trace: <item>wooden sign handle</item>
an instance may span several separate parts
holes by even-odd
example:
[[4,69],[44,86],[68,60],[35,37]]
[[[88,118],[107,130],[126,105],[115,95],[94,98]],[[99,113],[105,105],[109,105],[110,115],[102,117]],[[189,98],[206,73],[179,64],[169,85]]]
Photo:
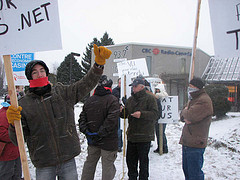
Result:
[[159,128],[159,145],[158,143],[159,150],[159,154],[162,155],[163,153],[163,124],[161,123],[158,124]]
[[194,37],[192,52],[190,67],[189,78],[189,83],[190,81],[194,76],[195,61],[196,53],[197,40],[198,36],[198,32],[199,24],[200,14],[201,0],[198,0],[197,11],[195,26]]
[[[28,164],[25,147],[24,145],[24,141],[21,123],[21,121],[15,120],[14,123],[17,139],[20,155],[24,177],[25,180],[29,180],[31,179],[30,177]],[[14,82],[12,66],[11,61],[11,56],[9,55],[5,55],[3,56],[4,62],[4,64],[6,75],[8,86],[8,92],[10,96],[11,105],[17,108],[18,107],[18,103],[16,90]]]

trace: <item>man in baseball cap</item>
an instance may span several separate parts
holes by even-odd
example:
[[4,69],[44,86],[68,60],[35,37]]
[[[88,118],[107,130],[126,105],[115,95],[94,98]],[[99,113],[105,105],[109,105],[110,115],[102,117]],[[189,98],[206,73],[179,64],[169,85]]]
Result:
[[[127,99],[125,107],[125,112],[120,109],[121,113],[121,117],[128,117],[128,122],[129,124],[127,132],[127,147],[126,160],[128,168],[128,173],[129,179],[137,179],[139,175],[139,179],[148,179],[149,175],[149,158],[148,156],[150,148],[151,143],[154,139],[154,127],[155,121],[158,116],[158,109],[156,101],[154,96],[146,92],[144,80],[140,78],[136,78],[131,84],[133,91],[132,96]],[[139,163],[140,170],[138,174],[138,164]]]

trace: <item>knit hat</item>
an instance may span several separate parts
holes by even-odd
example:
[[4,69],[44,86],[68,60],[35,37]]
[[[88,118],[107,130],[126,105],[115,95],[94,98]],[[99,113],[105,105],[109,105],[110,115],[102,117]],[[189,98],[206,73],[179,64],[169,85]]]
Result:
[[46,72],[47,77],[49,73],[49,70],[47,66],[43,61],[39,60],[32,60],[34,61],[30,61],[26,66],[25,70],[25,74],[28,80],[32,80],[32,76],[31,73],[32,75],[32,70],[35,65],[38,64],[44,67],[44,68]]
[[205,84],[203,80],[202,79],[198,77],[194,77],[190,82],[189,84],[190,84],[200,89],[202,89],[203,88]]
[[98,81],[98,86],[108,87],[111,88],[113,83],[114,82],[110,79],[109,78],[108,80],[106,75],[102,75],[100,78],[99,83]]

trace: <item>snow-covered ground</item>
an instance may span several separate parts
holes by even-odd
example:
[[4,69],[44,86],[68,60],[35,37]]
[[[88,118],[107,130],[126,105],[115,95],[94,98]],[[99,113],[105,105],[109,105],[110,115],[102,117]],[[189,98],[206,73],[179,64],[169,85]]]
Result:
[[[240,180],[240,113],[228,113],[226,117],[221,120],[217,121],[213,121],[210,128],[209,141],[209,145],[206,149],[204,156],[205,161],[204,162],[203,170],[205,174],[205,180]],[[152,152],[156,149],[156,142],[152,142],[153,146],[150,150],[149,156],[150,164],[150,180],[174,180],[172,179],[184,180],[184,176],[181,163],[182,163],[181,146],[182,145],[178,144],[182,128],[184,124],[180,122],[176,124],[168,124],[166,130],[166,134],[168,142],[169,153],[161,155]],[[123,157],[123,152],[119,153],[117,159],[115,163],[117,170],[114,180],[128,179],[126,161]],[[83,166],[85,159],[87,155],[87,144],[84,135],[80,134],[82,152],[76,159],[78,174],[80,180]],[[101,180],[101,163],[99,162],[96,169],[95,178],[97,180]],[[75,112],[76,124],[81,111],[82,105],[78,104],[75,108]],[[35,179],[35,170],[29,159],[29,166],[30,172],[32,179]]]

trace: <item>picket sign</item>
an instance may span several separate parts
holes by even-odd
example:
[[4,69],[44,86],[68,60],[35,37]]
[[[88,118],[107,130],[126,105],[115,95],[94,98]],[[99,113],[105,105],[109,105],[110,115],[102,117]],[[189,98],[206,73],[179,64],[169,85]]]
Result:
[[[17,139],[20,155],[21,159],[22,167],[24,175],[24,179],[26,180],[30,180],[30,177],[28,164],[25,147],[24,145],[24,141],[21,123],[21,121],[15,120],[14,123]],[[9,55],[4,55],[3,57],[7,81],[8,83],[8,92],[10,96],[11,101],[11,105],[17,108],[18,106],[17,94],[16,91],[14,83],[13,73],[11,61],[11,56]]]
[[194,38],[192,51],[191,62],[190,66],[189,81],[189,83],[192,78],[193,78],[194,74],[195,63],[196,51],[197,42],[198,34],[199,22],[200,14],[201,0],[198,0],[197,10],[196,19],[195,25]]
[[163,124],[161,123],[158,124],[159,128],[159,145],[158,143],[159,150],[159,154],[162,155],[163,153]]
[[[124,159],[126,155],[126,124],[125,109],[125,105],[123,109],[124,113],[124,121],[123,136],[123,162],[122,160],[123,164],[123,174],[121,180],[123,180],[125,175],[124,167],[125,163],[124,164],[125,160],[126,159]],[[124,86],[123,84],[124,90],[124,97],[126,97],[126,75],[124,75],[122,79],[121,77],[121,83],[123,78],[123,82]]]
[[[54,50],[61,49],[62,47],[60,28],[58,8],[58,1],[53,0],[43,1],[32,1],[28,0],[16,1],[2,1],[2,7],[0,13],[0,22],[1,26],[0,31],[0,55],[3,55],[4,62],[6,75],[8,86],[8,90],[10,97],[11,103],[14,107],[18,107],[18,103],[17,98],[14,82],[12,64],[10,55],[18,53],[34,52]],[[24,144],[23,131],[22,133],[21,121],[16,121],[14,122],[18,144],[23,170],[25,180],[30,180],[29,168],[28,167],[26,152]]]

